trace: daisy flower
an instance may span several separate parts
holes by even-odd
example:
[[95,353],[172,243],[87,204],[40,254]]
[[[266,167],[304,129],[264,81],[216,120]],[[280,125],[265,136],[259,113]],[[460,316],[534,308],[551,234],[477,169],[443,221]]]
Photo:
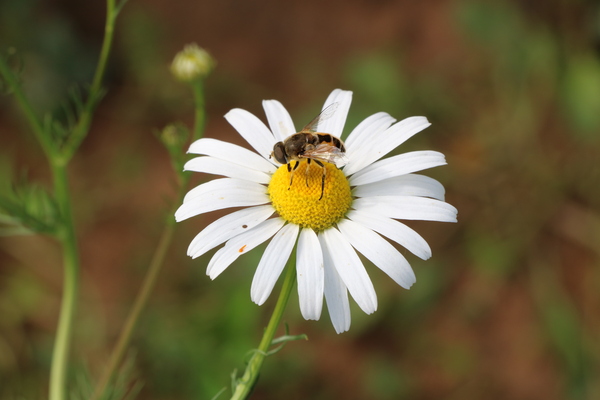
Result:
[[[414,172],[446,164],[444,155],[434,151],[418,151],[382,158],[412,136],[431,125],[425,117],[411,117],[398,122],[388,114],[381,112],[368,117],[351,132],[345,142],[344,165],[340,168],[329,162],[292,161],[289,165],[281,165],[275,160],[274,145],[298,132],[289,114],[279,101],[266,99],[263,104],[270,129],[258,118],[243,109],[233,109],[224,116],[256,152],[220,140],[204,138],[192,143],[188,152],[201,155],[187,162],[185,170],[225,176],[202,184],[189,191],[175,215],[177,221],[212,211],[234,207],[244,207],[211,223],[194,238],[188,249],[188,255],[195,258],[225,243],[211,258],[206,273],[213,280],[240,256],[270,239],[259,263],[251,285],[251,300],[261,306],[266,301],[283,270],[295,245],[298,295],[301,312],[306,320],[319,320],[324,298],[335,330],[339,333],[349,330],[351,320],[348,292],[365,313],[370,314],[377,310],[377,297],[373,285],[357,251],[401,286],[408,289],[417,280],[406,258],[389,242],[396,242],[421,259],[428,259],[431,255],[430,247],[420,235],[398,220],[457,221],[457,209],[444,201],[444,188],[438,181]],[[341,137],[352,98],[352,92],[335,89],[327,99],[322,110],[337,102],[335,113],[328,118],[320,120],[314,131]]]

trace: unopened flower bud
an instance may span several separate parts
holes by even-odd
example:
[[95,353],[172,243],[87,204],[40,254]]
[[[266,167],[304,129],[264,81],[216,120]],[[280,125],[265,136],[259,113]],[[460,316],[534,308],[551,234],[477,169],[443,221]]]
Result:
[[205,78],[211,72],[215,65],[215,62],[208,52],[194,44],[190,44],[185,46],[184,50],[180,51],[175,57],[171,65],[171,71],[176,78],[181,81],[188,82],[198,79]]
[[160,133],[159,137],[162,143],[169,149],[174,149],[177,151],[179,151],[187,141],[189,135],[186,127],[180,124],[170,124],[165,127]]

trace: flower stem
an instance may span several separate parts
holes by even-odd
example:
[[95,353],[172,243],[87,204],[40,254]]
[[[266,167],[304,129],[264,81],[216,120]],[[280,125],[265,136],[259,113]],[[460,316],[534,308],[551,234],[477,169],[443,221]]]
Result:
[[54,346],[50,375],[49,394],[49,400],[65,400],[67,396],[67,379],[69,352],[69,346],[72,334],[73,323],[78,292],[79,262],[76,237],[71,212],[71,208],[66,169],[66,164],[52,162],[52,169],[56,200],[61,214],[62,224],[59,237],[63,249],[64,279],[62,302]]
[[[108,363],[95,389],[91,400],[98,400],[106,390],[119,366],[129,345],[137,323],[155,285],[169,248],[171,244],[175,228],[175,221],[173,215],[176,209],[182,202],[190,180],[191,175],[182,171],[177,171],[179,184],[177,198],[174,209],[168,215],[167,222],[160,238],[158,246],[154,253],[147,272],[130,312],[118,337],[117,342],[111,353]],[[195,103],[195,121],[192,142],[203,136],[206,118],[205,116],[203,82],[197,81],[192,84]]]
[[206,117],[205,112],[204,85],[202,80],[198,79],[192,83],[192,87],[194,95],[195,105],[195,121],[194,128],[192,136],[192,142],[202,138],[205,127]]
[[296,279],[296,270],[295,265],[289,265],[287,271],[279,297],[272,315],[257,350],[253,354],[246,368],[244,375],[239,379],[231,400],[239,400],[246,399],[250,394],[258,378],[261,367],[270,347],[287,303]]
[[113,41],[114,30],[115,22],[121,7],[116,7],[115,0],[106,0],[107,10],[103,42],[99,59],[92,82],[89,93],[89,97],[85,103],[77,122],[63,149],[62,156],[66,161],[71,159],[87,135],[95,108],[103,93],[102,87],[102,83]]
[[129,344],[134,330],[140,315],[153,289],[171,243],[175,227],[174,223],[168,223],[160,238],[158,246],[153,256],[152,260],[141,287],[136,298],[132,309],[126,321],[113,350],[106,368],[98,383],[91,399],[94,400],[99,398],[105,391],[121,362]]
[[58,143],[54,142],[49,127],[38,118],[20,86],[19,81],[3,58],[0,56],[0,73],[13,93],[36,138],[43,149],[50,164],[53,178],[55,200],[59,211],[61,223],[57,233],[63,252],[64,281],[62,299],[51,364],[49,388],[49,400],[67,400],[67,381],[70,347],[79,285],[78,281],[80,265],[73,219],[67,172],[67,165],[88,133],[95,107],[102,96],[101,86],[113,38],[115,20],[124,2],[117,7],[114,0],[107,0],[107,15],[102,49],[88,97],[78,118],[63,147]]
[[61,151],[52,151],[48,138],[41,130],[38,120],[32,117],[32,112],[20,90],[15,92],[22,107],[32,126],[33,130],[49,158],[52,170],[56,200],[62,220],[62,225],[58,236],[63,247],[64,281],[62,302],[54,347],[50,374],[49,395],[49,400],[67,400],[67,377],[70,346],[79,285],[79,260],[76,237],[73,223],[71,203],[68,186],[67,165],[81,143],[88,133],[95,107],[102,94],[101,86],[112,42],[114,30],[114,24],[120,8],[115,8],[115,0],[107,0],[107,13],[104,37],[100,56],[87,100],[79,117],[78,121]]

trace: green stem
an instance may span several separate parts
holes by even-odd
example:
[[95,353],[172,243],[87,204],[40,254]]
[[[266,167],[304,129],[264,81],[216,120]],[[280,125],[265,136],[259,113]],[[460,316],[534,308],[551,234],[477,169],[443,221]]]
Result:
[[[155,285],[166,256],[167,251],[170,246],[175,228],[175,221],[173,217],[176,208],[169,213],[169,218],[161,237],[157,248],[152,258],[149,268],[136,298],[115,346],[111,354],[107,365],[97,385],[91,400],[97,400],[106,390],[123,359],[142,311],[146,304]],[[192,84],[195,102],[195,122],[192,140],[195,141],[203,136],[205,124],[205,118],[203,83],[199,80]],[[191,174],[178,171],[179,184],[176,207],[182,203],[186,191],[191,178]]]
[[64,267],[64,280],[63,295],[55,342],[50,374],[49,395],[50,400],[65,400],[67,396],[67,378],[69,354],[78,289],[79,263],[76,238],[73,223],[66,167],[88,132],[95,107],[101,96],[101,86],[112,42],[114,30],[114,25],[118,12],[115,8],[115,0],[107,0],[107,13],[104,38],[99,61],[95,73],[87,100],[77,123],[72,132],[61,153],[53,151],[54,147],[50,146],[50,138],[33,117],[34,115],[25,98],[20,96],[21,90],[16,91],[17,98],[31,124],[34,131],[46,153],[49,157],[52,168],[56,199],[63,222],[59,236],[63,247]]
[[71,159],[88,133],[94,111],[96,106],[102,95],[102,82],[112,45],[113,39],[115,22],[120,8],[115,8],[115,0],[107,0],[107,14],[105,24],[104,36],[101,51],[98,62],[89,92],[89,96],[85,104],[77,122],[63,149],[62,157],[65,162]]
[[94,110],[101,96],[101,86],[113,38],[114,24],[120,8],[115,8],[115,0],[107,0],[107,15],[102,49],[88,97],[77,122],[61,151],[53,141],[50,130],[40,121],[26,97],[16,77],[4,59],[0,56],[0,73],[13,93],[33,132],[43,149],[50,163],[54,182],[55,197],[62,223],[57,234],[63,248],[64,280],[62,302],[54,346],[50,373],[49,400],[67,400],[67,380],[70,345],[78,291],[79,261],[76,238],[72,216],[67,174],[67,166],[89,130]]
[[112,379],[123,358],[128,346],[140,315],[153,289],[171,243],[175,227],[174,223],[168,223],[165,228],[162,234],[157,248],[154,254],[149,268],[145,277],[141,288],[136,298],[132,309],[126,321],[111,355],[106,368],[91,398],[93,400],[98,399],[105,391]]
[[265,331],[258,348],[254,353],[247,366],[244,375],[239,380],[236,386],[231,400],[239,400],[246,399],[250,394],[258,378],[261,367],[267,354],[289,298],[296,280],[296,270],[295,266],[289,265],[287,270],[283,285],[276,305],[268,325]]
[[55,160],[60,163],[66,165],[73,156],[88,133],[95,108],[102,95],[102,81],[106,68],[113,40],[115,21],[124,2],[118,7],[115,6],[115,0],[107,0],[107,15],[105,25],[104,36],[100,56],[90,88],[89,94],[76,124],[68,138],[61,152],[57,151],[58,147],[53,145],[51,136],[35,113],[31,105],[27,99],[17,79],[3,57],[0,57],[0,73],[15,96],[20,107],[28,121],[34,134],[41,145],[48,159]]
[[68,364],[71,336],[78,292],[79,262],[77,244],[71,211],[66,165],[59,163],[52,163],[52,169],[56,199],[63,223],[59,235],[63,250],[64,280],[62,301],[55,341],[50,375],[49,400],[67,400],[67,382]]
[[[192,83],[192,87],[194,95],[195,105],[195,121],[194,128],[192,136],[192,141],[196,141],[202,137],[204,131],[206,118],[205,114],[204,95],[204,86],[202,80],[198,79]],[[189,174],[184,175],[189,177]]]

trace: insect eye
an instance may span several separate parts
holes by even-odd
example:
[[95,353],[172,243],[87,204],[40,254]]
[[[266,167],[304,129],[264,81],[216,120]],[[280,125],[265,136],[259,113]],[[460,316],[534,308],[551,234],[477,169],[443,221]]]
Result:
[[282,142],[277,142],[274,146],[273,150],[273,154],[272,154],[276,161],[281,164],[287,164],[287,158],[285,154],[285,150],[284,146]]

